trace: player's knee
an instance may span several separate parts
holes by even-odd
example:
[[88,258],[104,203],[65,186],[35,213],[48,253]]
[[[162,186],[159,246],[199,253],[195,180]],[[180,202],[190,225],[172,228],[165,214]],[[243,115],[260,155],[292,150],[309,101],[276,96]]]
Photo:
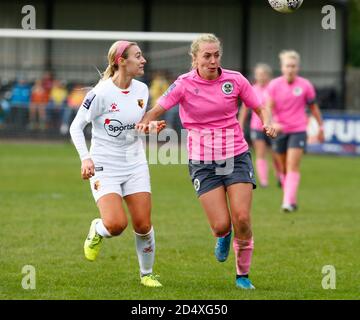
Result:
[[213,225],[212,228],[213,232],[216,237],[222,237],[227,234],[230,231],[231,225],[232,224],[228,223],[221,222]]
[[122,220],[124,221],[114,221],[108,224],[106,227],[109,232],[112,236],[117,236],[121,234],[126,228],[128,224],[127,220]]
[[251,234],[251,227],[249,222],[247,221],[243,221],[239,223],[238,228],[238,232],[239,234],[244,236],[247,235]]
[[249,219],[248,215],[239,215],[235,217],[237,218],[233,218],[234,222],[234,227],[239,234],[244,235],[251,233],[251,226],[250,217]]
[[143,235],[149,233],[151,229],[152,226],[151,222],[142,222],[134,224],[134,231],[139,234]]
[[287,172],[299,172],[300,170],[300,166],[296,165],[289,165],[287,168]]

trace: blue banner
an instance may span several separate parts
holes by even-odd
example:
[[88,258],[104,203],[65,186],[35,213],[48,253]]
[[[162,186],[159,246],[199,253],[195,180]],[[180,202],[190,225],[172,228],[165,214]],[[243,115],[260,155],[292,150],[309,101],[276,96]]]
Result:
[[360,155],[360,114],[350,115],[352,114],[327,114],[323,114],[324,126],[325,142],[321,144],[316,141],[316,128],[313,123],[309,120],[308,137],[308,146],[307,151],[310,153],[329,153],[341,155]]

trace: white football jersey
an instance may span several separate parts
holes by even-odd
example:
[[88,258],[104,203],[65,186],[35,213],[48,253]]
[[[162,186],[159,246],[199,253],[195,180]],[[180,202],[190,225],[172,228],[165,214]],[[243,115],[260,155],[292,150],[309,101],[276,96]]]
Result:
[[[135,125],[141,120],[145,113],[149,95],[147,85],[134,79],[132,80],[129,88],[125,90],[118,88],[113,82],[111,78],[97,84],[86,96],[71,126],[70,131],[72,139],[81,159],[91,158],[94,162],[97,171],[103,171],[104,174],[111,173],[111,175],[122,175],[127,171],[136,168],[138,165],[147,163],[142,141],[135,129]],[[92,134],[90,154],[86,146],[83,130],[86,124],[92,122]]]

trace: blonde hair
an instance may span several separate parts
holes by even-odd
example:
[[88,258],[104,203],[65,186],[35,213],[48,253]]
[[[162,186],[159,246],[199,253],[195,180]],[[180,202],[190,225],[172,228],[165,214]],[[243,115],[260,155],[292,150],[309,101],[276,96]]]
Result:
[[294,50],[282,50],[279,55],[280,63],[282,63],[285,59],[290,58],[296,60],[299,65],[300,63],[300,57],[299,53]]
[[196,69],[197,67],[196,62],[195,64],[195,59],[200,47],[200,44],[205,42],[206,43],[217,43],[219,46],[220,56],[222,55],[222,51],[223,51],[222,47],[221,42],[214,34],[203,34],[198,37],[199,38],[194,39],[191,45],[190,49],[189,54],[192,58],[192,69]]
[[267,64],[263,63],[259,63],[255,65],[254,70],[255,72],[257,69],[261,69],[264,70],[271,78],[272,74],[272,68]]
[[[111,46],[108,52],[108,65],[102,76],[102,80],[106,80],[109,78],[113,76],[118,69],[118,65],[116,60],[117,52],[119,41],[115,41]],[[129,46],[125,49],[121,57],[122,57],[127,60],[128,56],[128,51],[130,47],[138,44],[135,42],[130,42]]]

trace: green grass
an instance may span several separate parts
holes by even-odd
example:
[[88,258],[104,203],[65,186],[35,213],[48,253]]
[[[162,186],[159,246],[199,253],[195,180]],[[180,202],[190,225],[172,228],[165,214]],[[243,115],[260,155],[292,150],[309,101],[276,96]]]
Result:
[[[84,259],[82,246],[91,220],[99,215],[87,183],[80,179],[80,163],[72,144],[19,144],[1,143],[0,148],[0,214],[1,218],[0,235],[0,299],[359,299],[360,285],[360,167],[358,158],[344,158],[307,155],[303,162],[299,212],[287,215],[280,213],[281,191],[275,186],[274,179],[270,188],[255,190],[252,215],[255,244],[251,276],[257,290],[250,292],[241,291],[234,286],[235,268],[233,252],[226,263],[217,263],[213,254],[214,240],[189,179],[186,165],[150,165],[152,178],[153,206],[152,218],[156,233],[156,255],[155,272],[161,275],[162,289],[150,289],[140,286],[133,233],[130,226],[120,237],[105,241],[98,260],[91,264]],[[333,265],[336,269],[336,290],[323,290],[321,284],[323,276],[321,271],[324,265]],[[36,269],[36,290],[24,290],[21,285],[23,275],[21,271],[24,265],[33,265]]]

